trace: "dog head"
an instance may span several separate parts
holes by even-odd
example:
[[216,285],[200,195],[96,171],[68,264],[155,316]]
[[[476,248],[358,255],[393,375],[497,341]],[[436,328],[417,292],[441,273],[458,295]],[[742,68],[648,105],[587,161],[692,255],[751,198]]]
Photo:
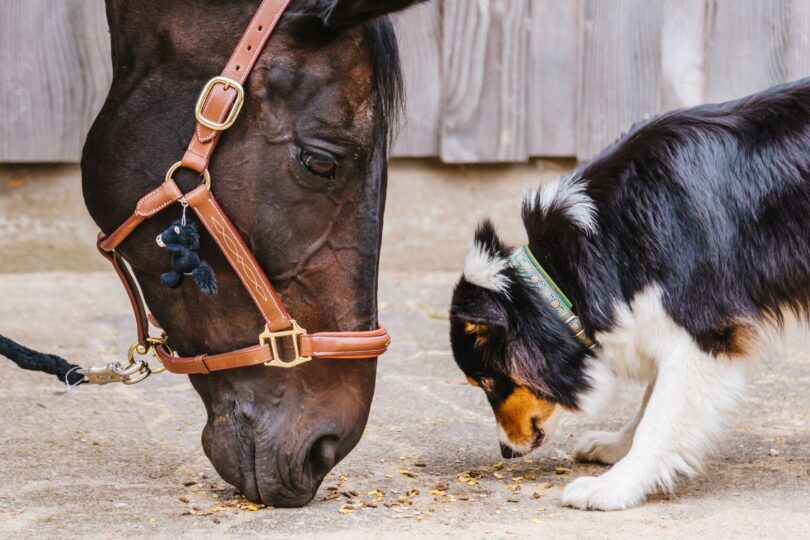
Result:
[[578,410],[582,395],[591,388],[585,371],[589,352],[537,296],[522,283],[507,261],[511,250],[500,240],[490,222],[484,222],[479,228],[466,260],[464,273],[454,290],[450,314],[451,324],[451,344],[455,360],[471,384],[484,390],[495,414],[503,457],[519,457],[537,448],[552,433],[561,409]]

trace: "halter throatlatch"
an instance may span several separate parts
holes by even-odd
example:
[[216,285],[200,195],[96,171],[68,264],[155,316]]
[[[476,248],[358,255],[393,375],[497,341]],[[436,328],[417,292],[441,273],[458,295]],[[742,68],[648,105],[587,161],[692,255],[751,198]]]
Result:
[[[292,319],[257,261],[211,192],[212,181],[208,166],[222,133],[236,122],[245,99],[244,85],[254,65],[290,0],[263,0],[222,73],[208,81],[197,100],[195,111],[197,122],[194,135],[182,160],[170,167],[163,183],[139,201],[134,213],[110,235],[99,234],[98,249],[113,265],[129,296],[136,318],[138,338],[130,349],[128,366],[117,363],[78,371],[90,382],[101,384],[112,382],[136,383],[155,373],[143,357],[151,352],[167,371],[183,374],[200,374],[255,365],[289,368],[320,358],[351,359],[375,358],[386,351],[391,339],[383,327],[370,331],[309,334]],[[169,346],[165,335],[158,338],[148,336],[149,322],[144,303],[132,275],[116,249],[141,223],[177,202],[191,207],[240,279],[265,321],[265,330],[257,337],[258,345],[223,354],[178,357]],[[200,174],[203,182],[188,194],[181,193],[172,175],[180,168],[188,168]],[[284,359],[281,353],[283,343],[293,352],[293,357]]]

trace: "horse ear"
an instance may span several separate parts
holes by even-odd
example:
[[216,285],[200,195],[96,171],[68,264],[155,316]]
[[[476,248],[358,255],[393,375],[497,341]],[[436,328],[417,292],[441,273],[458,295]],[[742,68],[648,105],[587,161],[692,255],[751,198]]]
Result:
[[405,9],[413,5],[427,1],[428,0],[333,0],[324,21],[327,27],[342,27],[351,26],[374,18]]

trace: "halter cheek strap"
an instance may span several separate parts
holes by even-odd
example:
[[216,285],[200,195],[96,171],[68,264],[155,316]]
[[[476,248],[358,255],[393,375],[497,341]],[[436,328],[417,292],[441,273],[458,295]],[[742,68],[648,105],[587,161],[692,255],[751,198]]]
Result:
[[[200,94],[195,111],[197,122],[194,135],[182,160],[170,168],[163,183],[139,201],[133,214],[110,235],[99,234],[98,249],[113,265],[128,295],[135,314],[138,340],[130,350],[130,364],[144,366],[133,361],[134,353],[146,354],[150,349],[169,372],[185,374],[207,374],[212,372],[263,364],[276,367],[293,367],[317,358],[350,359],[376,358],[386,352],[390,338],[385,328],[361,332],[343,332],[308,334],[289,315],[275,290],[250,250],[211,192],[211,177],[207,167],[222,133],[236,121],[245,98],[243,86],[290,0],[263,0],[221,75],[210,80]],[[154,338],[148,335],[148,316],[136,282],[116,248],[146,220],[178,202],[188,204],[195,212],[237,275],[265,320],[265,331],[259,335],[259,345],[223,354],[179,357],[170,349],[164,337]],[[175,171],[182,167],[191,169],[203,175],[205,182],[187,194],[183,194],[172,178]],[[295,355],[283,360],[280,348],[283,344],[289,345]],[[140,376],[139,372],[131,374],[130,382]]]

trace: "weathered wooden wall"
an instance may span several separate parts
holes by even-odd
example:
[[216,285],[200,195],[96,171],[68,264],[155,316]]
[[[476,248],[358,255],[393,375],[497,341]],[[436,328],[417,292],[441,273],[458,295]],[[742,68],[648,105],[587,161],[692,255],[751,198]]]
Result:
[[[614,140],[634,122],[669,109],[740,97],[782,82],[810,76],[810,0],[444,0],[428,9],[441,14],[440,36],[433,27],[428,36],[423,28],[418,52],[412,51],[408,42],[403,47],[409,91],[408,127],[416,122],[419,131],[405,131],[395,152],[399,156],[435,155],[448,162],[484,162],[517,161],[536,156],[574,156],[584,160]],[[425,86],[426,78],[436,73],[436,66],[423,64],[425,50],[441,51],[441,84]],[[399,28],[418,26],[420,14],[414,11],[399,15]],[[410,152],[416,141],[423,143],[418,152]],[[435,122],[432,133],[425,120]],[[410,63],[410,56],[421,59]]]
[[[405,121],[393,154],[408,157],[438,157],[447,162],[487,162],[522,161],[534,156],[574,156],[585,159],[617,137],[635,121],[667,109],[739,97],[777,83],[810,75],[810,0],[435,0],[396,16],[409,98]],[[103,101],[110,78],[108,40],[102,0],[0,0],[0,111],[0,161],[77,161],[86,130]]]
[[0,162],[63,161],[78,161],[86,132],[105,99],[111,76],[108,32],[103,2],[86,0],[0,0],[0,115]]

